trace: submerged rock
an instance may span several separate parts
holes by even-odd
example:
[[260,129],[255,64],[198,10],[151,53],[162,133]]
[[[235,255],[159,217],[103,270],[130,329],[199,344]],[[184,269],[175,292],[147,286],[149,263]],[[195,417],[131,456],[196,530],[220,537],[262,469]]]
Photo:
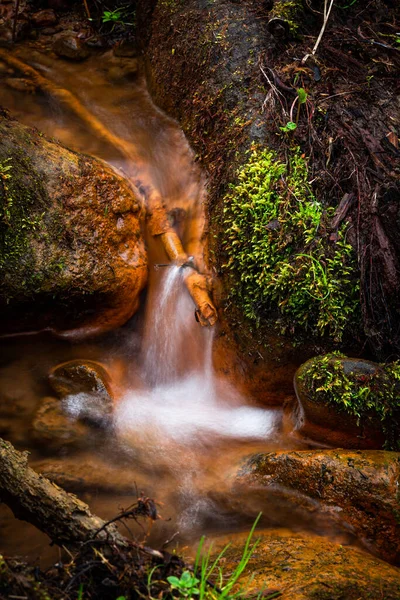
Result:
[[368,547],[379,553],[380,556],[392,562],[400,563],[400,500],[398,496],[398,488],[400,476],[400,453],[380,451],[309,450],[305,451],[278,452],[255,455],[246,462],[238,475],[237,484],[259,490],[265,489],[265,493],[280,486],[314,499],[329,511],[334,518],[346,524],[353,533]]
[[[355,548],[343,546],[321,537],[296,534],[284,530],[272,531],[255,533],[254,538],[259,540],[258,544],[238,582],[236,589],[242,589],[240,598],[268,597],[273,594],[284,600],[352,600],[385,598],[385,600],[397,600],[400,596],[400,570]],[[235,569],[241,560],[246,539],[246,534],[237,534],[222,539],[212,551],[215,558],[226,544],[231,543],[223,558],[223,571],[229,573]]]
[[[37,330],[47,327],[60,331],[78,329],[80,334],[100,333],[124,324],[139,307],[139,294],[147,280],[147,259],[142,233],[141,201],[135,190],[102,161],[70,151],[57,142],[48,140],[36,130],[24,126],[0,112],[0,333],[10,333]],[[123,214],[118,212],[118,206],[123,207]]]
[[49,373],[49,383],[61,399],[64,410],[73,417],[95,425],[105,426],[109,424],[113,409],[113,402],[110,376],[102,365],[93,361],[87,361],[73,360],[57,366]]
[[348,358],[342,355],[329,354],[312,358],[299,368],[295,376],[295,387],[298,404],[294,406],[293,413],[296,427],[301,434],[320,442],[340,447],[359,448],[380,448],[384,445],[389,449],[400,449],[399,431],[400,425],[400,366],[396,363],[383,365],[360,359]]
[[101,494],[128,495],[137,494],[137,486],[141,487],[146,487],[146,482],[138,480],[138,474],[134,470],[120,467],[113,467],[100,459],[87,455],[83,455],[78,458],[60,459],[51,459],[34,462],[30,466],[36,471],[60,486],[67,491],[75,493],[82,493],[93,492]]
[[53,44],[53,50],[57,56],[61,58],[65,58],[70,60],[79,61],[85,60],[90,54],[89,50],[82,40],[74,35],[70,34],[61,35]]
[[45,9],[37,12],[32,15],[31,18],[32,23],[37,27],[42,28],[54,26],[58,21],[55,13],[53,9]]
[[87,440],[88,432],[86,428],[80,423],[68,417],[63,410],[59,400],[51,397],[44,397],[34,419],[32,425],[32,434],[35,441],[53,449],[57,448],[61,448],[67,445],[77,445],[81,446]]

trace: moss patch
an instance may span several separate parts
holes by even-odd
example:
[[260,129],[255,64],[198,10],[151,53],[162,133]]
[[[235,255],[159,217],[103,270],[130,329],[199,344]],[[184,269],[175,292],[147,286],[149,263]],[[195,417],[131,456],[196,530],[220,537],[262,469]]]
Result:
[[21,284],[29,295],[37,288],[39,275],[35,270],[35,262],[31,245],[31,237],[39,234],[46,208],[46,194],[42,183],[39,178],[30,177],[28,185],[27,174],[33,172],[29,159],[22,152],[1,160],[0,165],[0,269],[2,283],[7,279],[8,300],[13,297],[13,281],[20,293],[21,282],[19,276],[23,270],[26,275]]
[[276,18],[280,18],[286,22],[292,35],[298,32],[304,11],[304,4],[302,0],[278,0],[274,5],[269,15],[269,19]]
[[308,179],[308,163],[298,148],[291,149],[285,165],[272,150],[254,148],[247,163],[237,173],[237,180],[225,198],[224,245],[227,259],[223,267],[230,274],[233,297],[245,316],[257,322],[276,313],[278,326],[282,333],[311,332],[314,336],[327,334],[339,342],[346,327],[355,323],[358,317],[359,287],[354,253],[352,248],[346,241],[346,223],[340,227],[334,243],[329,242],[329,224],[334,209],[323,207],[313,194]]
[[359,369],[350,370],[345,368],[343,360],[345,356],[338,353],[333,353],[323,356],[319,356],[307,362],[298,377],[307,391],[308,398],[312,401],[332,405],[338,410],[357,417],[360,423],[367,421],[381,421],[383,430],[386,438],[385,448],[391,450],[400,450],[400,361],[378,365],[376,369],[366,373]]

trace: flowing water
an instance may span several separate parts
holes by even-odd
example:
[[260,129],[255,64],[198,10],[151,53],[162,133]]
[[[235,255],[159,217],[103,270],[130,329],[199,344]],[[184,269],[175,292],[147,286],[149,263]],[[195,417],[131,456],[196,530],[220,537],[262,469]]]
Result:
[[[142,492],[163,504],[159,509],[163,519],[154,526],[148,543],[161,544],[176,534],[175,543],[193,543],[203,533],[246,529],[262,509],[264,526],[302,529],[350,539],[340,525],[334,525],[315,503],[278,490],[266,495],[266,491],[237,489],[233,486],[234,476],[243,458],[253,452],[307,447],[283,429],[281,410],[258,406],[213,368],[213,329],[201,328],[194,318],[194,305],[183,283],[182,269],[175,265],[163,266],[168,262],[161,244],[148,237],[150,268],[149,286],[141,310],[126,326],[95,341],[78,343],[54,339],[47,333],[6,340],[1,343],[0,394],[3,402],[16,404],[19,412],[14,418],[1,421],[2,434],[18,446],[31,450],[33,463],[45,460],[62,466],[82,479],[101,481],[81,488],[80,494],[101,517],[111,517],[135,500],[136,493]],[[177,231],[200,265],[204,268],[204,181],[179,126],[152,105],[142,76],[130,81],[113,79],[114,57],[109,53],[77,65],[60,61],[30,49],[24,59],[55,83],[71,91],[112,132],[133,145],[142,163],[142,172],[162,194],[168,208],[175,211]],[[70,358],[93,359],[103,362],[111,372],[117,397],[113,432],[96,431],[86,447],[81,449],[43,447],[31,437],[31,421],[41,398],[49,394],[46,379],[50,368]],[[9,108],[19,120],[61,140],[67,146],[102,158],[129,177],[137,177],[136,164],[96,137],[92,131],[74,115],[42,95],[28,95],[1,85],[0,105]],[[24,523],[17,524],[3,506],[0,513],[0,548],[6,552],[54,558],[46,538]],[[80,397],[74,399],[74,411],[79,413]]]

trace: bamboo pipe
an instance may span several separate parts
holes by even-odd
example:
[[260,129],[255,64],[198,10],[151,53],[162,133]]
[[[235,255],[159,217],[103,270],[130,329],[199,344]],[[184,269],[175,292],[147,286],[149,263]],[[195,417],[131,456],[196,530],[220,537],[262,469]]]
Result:
[[[196,307],[196,317],[202,326],[213,326],[217,320],[217,311],[210,298],[211,286],[205,275],[198,272],[191,265],[192,261],[184,250],[180,239],[174,230],[170,227],[166,210],[160,194],[148,181],[143,189],[147,205],[149,231],[155,237],[160,237],[169,258],[179,264],[186,265],[187,273],[183,279]],[[96,134],[116,148],[128,159],[135,162],[139,170],[145,167],[140,159],[134,145],[111,133],[96,117],[91,114],[71,92],[57,86],[43,76],[35,69],[0,48],[0,59],[10,66],[30,77],[36,86],[65,105],[71,110],[83,121],[91,127]]]

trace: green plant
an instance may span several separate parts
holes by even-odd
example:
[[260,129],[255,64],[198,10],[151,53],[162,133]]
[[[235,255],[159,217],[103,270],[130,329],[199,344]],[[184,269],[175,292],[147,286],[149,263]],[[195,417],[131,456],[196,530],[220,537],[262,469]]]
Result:
[[329,241],[329,224],[335,209],[323,206],[315,197],[308,182],[308,163],[297,147],[290,152],[287,164],[282,163],[273,151],[256,149],[250,153],[249,161],[237,172],[237,181],[225,198],[223,245],[227,259],[222,267],[230,278],[231,296],[238,304],[246,317],[259,324],[262,318],[274,315],[281,332],[309,331],[316,335],[328,334],[339,342],[346,327],[357,322],[359,281],[354,251],[346,239],[347,224],[339,227],[334,244]]
[[[258,541],[251,545],[251,541],[256,527],[261,517],[261,512],[256,519],[247,537],[241,558],[233,572],[226,576],[222,567],[222,560],[229,548],[229,544],[222,549],[216,557],[212,557],[213,549],[212,544],[206,552],[204,551],[205,537],[201,538],[197,551],[193,571],[185,570],[180,577],[171,576],[167,578],[173,591],[180,598],[191,598],[195,596],[197,600],[233,600],[243,597],[244,589],[234,590],[238,583],[239,579],[258,544]],[[275,598],[276,594],[269,596],[262,596],[266,600]],[[261,592],[257,597],[261,597]]]
[[[107,10],[104,10],[102,16],[102,23],[113,23],[112,31],[116,25],[129,26],[134,26],[134,14],[128,5],[124,7],[119,7],[111,11]],[[130,18],[130,21],[126,20]]]
[[[233,593],[233,588],[236,586],[241,575],[246,567],[258,544],[258,540],[251,545],[251,541],[256,527],[261,517],[261,512],[257,517],[250,531],[246,541],[240,561],[232,573],[226,578],[221,566],[221,560],[229,549],[230,545],[225,546],[215,559],[211,559],[212,551],[212,545],[206,553],[203,553],[204,537],[200,541],[195,560],[194,571],[200,579],[198,587],[199,589],[199,600],[218,600],[240,598],[243,596],[243,589]],[[216,588],[210,588],[209,581],[216,577]]]
[[330,404],[334,406],[339,410],[357,417],[359,424],[368,421],[381,421],[386,440],[385,447],[391,450],[400,450],[400,441],[398,437],[398,432],[400,428],[400,361],[379,365],[376,370],[370,373],[361,372],[356,369],[349,372],[345,371],[342,360],[345,356],[339,353],[332,353],[322,356],[318,356],[306,363],[303,367],[299,377],[303,382],[308,395],[311,401]]
[[293,131],[297,128],[297,124],[296,123],[292,121],[288,121],[285,126],[279,128],[281,131],[287,133]]
[[179,592],[181,598],[190,598],[194,595],[199,595],[200,591],[198,587],[195,586],[201,581],[188,571],[184,571],[179,578],[172,576],[167,577],[167,581],[170,583],[171,587]]

